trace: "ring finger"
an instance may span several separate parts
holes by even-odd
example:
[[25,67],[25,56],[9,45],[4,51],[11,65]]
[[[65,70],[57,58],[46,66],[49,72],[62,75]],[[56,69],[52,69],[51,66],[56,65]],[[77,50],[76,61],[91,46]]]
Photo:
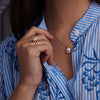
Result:
[[34,40],[36,41],[28,42],[24,43],[23,46],[23,47],[32,46],[43,45],[44,44],[45,45],[49,43],[45,40]]
[[34,42],[38,41],[37,42],[41,40],[45,40],[50,41],[43,35],[37,35],[33,36],[23,41],[20,42],[22,43],[33,42],[36,41]]

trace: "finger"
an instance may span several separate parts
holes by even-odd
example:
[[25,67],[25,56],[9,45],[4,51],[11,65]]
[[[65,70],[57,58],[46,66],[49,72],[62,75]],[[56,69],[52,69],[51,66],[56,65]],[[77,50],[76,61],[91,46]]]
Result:
[[51,46],[47,41],[39,41],[39,44],[37,45],[33,42],[29,42],[25,43],[22,45],[22,49],[26,50],[25,49],[27,50],[27,48],[32,48],[30,47],[34,48],[33,51],[33,52],[39,56],[40,56],[40,53],[43,52],[44,52],[43,59],[42,58],[43,63],[47,61],[48,61],[48,64],[53,65],[53,54]]
[[35,46],[39,45],[37,46],[42,45],[49,45],[49,43],[45,40],[41,40],[39,41],[35,42],[37,41],[31,42],[27,42],[22,44],[22,48],[25,48],[29,46]]
[[51,53],[50,57],[49,57],[47,62],[49,63],[47,64],[53,65],[53,49],[51,44],[50,43],[49,49]]
[[38,41],[43,40],[47,40],[48,42],[48,39],[43,35],[38,35],[31,37],[24,41],[26,42],[27,40],[27,42],[32,41],[34,41],[36,38]]
[[22,39],[26,39],[37,34],[42,34],[46,36],[47,38],[52,39],[53,39],[53,36],[47,31],[41,28],[40,28],[33,26],[22,38]]
[[50,57],[49,57],[47,62],[49,63],[47,64],[53,65],[53,57],[52,52]]
[[53,65],[53,57],[51,52],[51,56],[45,55],[42,59],[42,61],[44,64],[47,60],[48,64]]
[[42,62],[45,63],[49,58],[49,56],[48,55],[44,55],[42,59]]
[[[37,35],[35,36],[34,36],[22,41],[20,41],[19,45],[29,42],[34,42],[35,45],[35,40],[33,40],[37,38],[37,41],[45,41],[50,43],[48,39],[43,35]],[[40,44],[42,43],[40,42],[39,42]]]
[[39,52],[39,56],[42,51],[44,55],[43,56],[43,60],[44,62],[43,63],[49,60],[48,64],[53,65],[53,59],[52,54],[48,46],[46,45],[38,45],[35,47],[34,48],[40,51],[37,52]]
[[[43,52],[43,47],[42,46],[40,47],[39,45],[39,50],[44,53],[44,55],[42,59],[43,63],[47,61],[49,63],[47,64],[53,65],[53,53],[50,48],[49,46],[44,45],[45,50]],[[45,46],[46,46],[46,47],[45,48]],[[42,47],[42,48],[41,49],[41,47]]]

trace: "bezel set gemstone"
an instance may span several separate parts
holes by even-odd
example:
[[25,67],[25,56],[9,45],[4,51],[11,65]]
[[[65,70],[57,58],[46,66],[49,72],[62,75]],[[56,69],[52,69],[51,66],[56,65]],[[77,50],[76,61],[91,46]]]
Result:
[[66,48],[66,53],[69,53],[67,54],[71,53],[71,48],[69,47]]

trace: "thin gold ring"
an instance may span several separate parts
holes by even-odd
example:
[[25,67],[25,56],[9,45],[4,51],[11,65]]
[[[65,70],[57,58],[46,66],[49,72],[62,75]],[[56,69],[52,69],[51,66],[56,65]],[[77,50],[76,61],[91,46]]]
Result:
[[35,41],[35,45],[39,45],[40,44],[39,41],[35,40],[34,43]]
[[39,42],[37,37],[36,37],[32,39],[32,42],[36,43],[33,45],[39,45]]

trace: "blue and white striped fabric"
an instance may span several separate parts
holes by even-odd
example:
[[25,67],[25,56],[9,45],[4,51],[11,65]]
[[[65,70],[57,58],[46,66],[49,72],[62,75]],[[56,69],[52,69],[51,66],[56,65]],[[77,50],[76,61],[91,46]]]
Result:
[[[73,61],[74,77],[70,80],[68,81],[57,65],[56,66],[55,62],[53,66],[50,66],[47,62],[43,64],[44,66],[44,72],[42,80],[35,94],[34,99],[39,100],[100,100],[100,6],[93,2],[90,6],[88,10],[82,18],[77,22],[72,31],[70,34],[70,37],[74,44],[74,48],[72,54]],[[0,100],[8,100],[13,91],[17,85],[19,81],[20,76],[20,72],[18,60],[16,52],[15,45],[17,41],[14,37],[13,35],[9,36],[5,39],[5,40],[0,43]],[[47,30],[44,19],[43,19],[39,27]]]

